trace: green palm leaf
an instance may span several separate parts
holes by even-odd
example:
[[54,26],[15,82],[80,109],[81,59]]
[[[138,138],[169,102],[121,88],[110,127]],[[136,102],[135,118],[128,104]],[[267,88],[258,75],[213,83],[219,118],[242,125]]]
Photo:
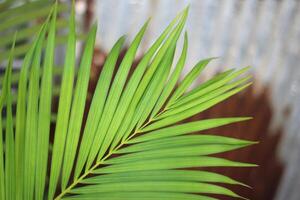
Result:
[[35,185],[37,186],[35,189],[35,199],[42,199],[44,191],[46,176],[47,164],[48,160],[49,136],[50,131],[51,109],[52,87],[52,68],[54,61],[54,54],[56,29],[56,24],[57,6],[55,6],[49,27],[49,31],[47,41],[44,64],[43,69],[41,80],[41,84],[39,104],[38,126],[37,129],[38,134],[37,137],[37,149],[38,149],[36,157],[36,164]]
[[83,116],[85,105],[86,100],[88,83],[89,79],[91,62],[93,53],[93,48],[95,40],[96,32],[96,26],[93,26],[89,34],[85,50],[79,70],[77,80],[71,112],[66,143],[65,156],[63,172],[65,179],[63,179],[62,187],[65,188],[71,172],[71,168],[75,159],[75,156],[79,138]]
[[[61,87],[56,91],[53,87],[55,72],[54,61],[55,44],[59,38],[56,32],[59,22],[57,15],[59,8],[57,4],[49,8],[50,14],[45,23],[39,27],[39,31],[25,57],[20,73],[13,78],[11,68],[16,49],[13,45],[5,75],[1,79],[2,88],[0,102],[0,109],[6,111],[6,120],[4,125],[1,112],[0,121],[0,195],[2,199],[103,199],[107,200],[142,199],[152,200],[161,199],[213,200],[211,193],[237,198],[244,198],[226,188],[226,184],[231,184],[250,187],[238,181],[217,173],[193,169],[204,167],[254,167],[254,164],[229,160],[212,155],[253,145],[254,142],[221,136],[202,134],[189,134],[251,119],[247,117],[217,118],[182,123],[182,121],[199,113],[230,97],[250,85],[250,76],[242,77],[248,68],[236,71],[228,70],[197,86],[189,91],[189,87],[213,58],[202,60],[178,83],[187,56],[188,38],[185,33],[183,47],[179,58],[176,62],[174,56],[188,13],[188,8],[180,13],[161,34],[139,62],[136,68],[132,69],[133,62],[149,21],[140,30],[129,47],[119,67],[116,65],[125,37],[121,37],[112,48],[106,60],[93,95],[90,108],[86,113],[87,119],[83,122],[87,96],[90,70],[97,27],[93,26],[88,34],[78,70],[75,65],[76,34],[74,4],[69,21],[69,32],[67,38],[66,58],[62,73]],[[18,93],[16,99],[16,115],[12,111],[12,95],[11,84],[18,80]],[[52,113],[53,97],[59,93],[58,113]],[[26,7],[34,7],[40,4],[32,3],[16,9],[15,14]],[[4,12],[0,17],[13,17],[12,13]],[[56,123],[54,128],[50,127],[51,122]],[[172,72],[172,65],[176,66]],[[131,68],[133,73],[129,75]]]
[[182,193],[162,192],[157,193],[157,192],[113,192],[108,193],[100,193],[102,194],[97,193],[85,194],[83,195],[64,198],[64,199],[69,200],[82,199],[84,200],[99,199],[100,194],[103,199],[112,200],[129,200],[136,199],[155,200],[153,199],[167,200],[171,199],[180,200],[184,199],[187,200],[216,200],[215,198],[199,195],[186,194]]
[[[14,59],[19,59],[25,55],[30,49],[32,45],[29,43],[33,43],[35,33],[39,31],[43,25],[43,21],[47,18],[52,8],[52,0],[44,0],[24,1],[8,0],[0,4],[0,37],[1,35],[0,44],[0,64],[2,64],[9,55],[10,53],[9,47],[13,44],[13,38],[12,36],[15,31],[18,31],[16,38],[14,54]],[[65,30],[68,26],[68,21],[65,16],[69,8],[67,4],[63,3],[59,3],[57,9],[59,16],[56,22],[56,28],[60,30]],[[59,31],[59,34],[57,34],[55,42],[56,46],[62,45],[65,43],[67,36],[65,35],[65,31]],[[12,77],[12,84],[17,84],[20,77],[20,70],[13,70]],[[54,66],[52,71],[54,75],[60,77],[63,71],[62,67],[58,66]],[[56,84],[54,86],[53,92],[55,96],[59,96],[59,88]],[[12,102],[15,106],[17,99],[16,93],[12,93]],[[77,34],[77,38],[80,39],[84,38],[84,34]],[[3,83],[4,76],[0,73],[0,83]],[[15,124],[15,119],[13,118],[14,126]],[[46,46],[46,42],[42,45]]]
[[[16,34],[15,34],[12,45],[9,58],[7,67],[5,73],[5,83],[4,81],[2,92],[0,104],[0,110],[2,115],[2,109],[4,104],[6,104],[6,115],[7,121],[6,119],[5,140],[5,171],[0,173],[2,174],[1,181],[1,192],[4,192],[0,195],[5,197],[4,199],[15,199],[15,194],[14,190],[16,186],[15,171],[15,161],[14,156],[15,146],[12,119],[12,106],[11,83],[11,79],[13,60],[14,49],[15,49]],[[4,160],[2,156],[3,154],[3,149],[1,149],[2,154],[1,157],[1,170],[3,170],[3,162]],[[2,137],[0,141],[2,142]],[[2,144],[0,146],[3,148]],[[2,134],[2,128],[1,131]]]
[[50,179],[48,196],[50,200],[53,197],[57,183],[59,174],[59,170],[61,167],[65,142],[68,126],[69,116],[71,104],[71,99],[73,88],[74,75],[75,55],[75,29],[74,14],[72,14],[70,19],[70,23],[69,27],[70,33],[68,37],[67,49],[66,52],[67,59],[65,61],[64,71],[62,79],[61,92],[59,103],[58,113],[58,117],[56,123],[55,135],[52,154],[52,165],[50,173]]
[[[32,40],[32,36],[40,29],[42,24],[39,22],[47,17],[52,8],[52,1],[44,0],[40,0],[24,3],[17,2],[10,0],[7,4],[3,3],[7,6],[0,6],[0,33],[1,37],[0,44],[0,63],[8,57],[9,51],[7,47],[11,45],[14,39],[11,36],[14,31],[18,30],[18,34],[16,38],[16,45],[14,53],[14,57],[22,56],[28,51],[31,45],[28,43]],[[60,17],[57,21],[57,27],[61,29],[67,26],[67,22],[64,17]],[[58,4],[58,12],[61,13],[67,11],[68,7],[66,4]],[[65,36],[60,34],[58,37],[57,44],[63,44]]]
[[23,186],[24,196],[25,199],[31,199],[33,198],[35,174],[34,173],[36,169],[36,160],[38,129],[38,116],[39,86],[39,77],[40,65],[42,50],[42,45],[45,34],[45,28],[44,26],[42,33],[38,39],[34,52],[34,57],[32,61],[32,65],[30,70],[29,81],[28,94],[26,120],[25,136],[24,165],[24,170],[23,174],[24,178],[24,182]]
[[[218,183],[222,183],[242,185],[245,186],[244,184],[232,179],[222,175],[215,173],[204,171],[180,170],[153,170],[149,171],[146,171],[119,173],[110,174],[88,178],[82,181],[82,183],[89,184],[102,184],[118,182],[125,182],[140,181],[138,180],[145,181],[157,181],[164,180],[191,181],[199,182]],[[164,174],[164,177],[161,175]]]

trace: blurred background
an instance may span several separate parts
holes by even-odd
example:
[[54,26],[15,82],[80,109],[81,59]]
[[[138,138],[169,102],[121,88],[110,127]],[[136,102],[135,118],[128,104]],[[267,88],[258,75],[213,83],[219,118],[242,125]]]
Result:
[[[143,24],[151,15],[151,21],[142,44],[139,50],[140,57],[177,13],[189,5],[190,11],[186,26],[189,38],[188,59],[183,73],[187,73],[197,61],[209,57],[216,56],[220,57],[208,66],[197,81],[202,82],[220,71],[231,68],[240,68],[250,65],[254,80],[253,86],[245,91],[205,112],[198,115],[193,118],[203,118],[221,116],[253,116],[254,120],[212,130],[210,133],[260,141],[259,144],[243,150],[231,152],[221,155],[228,158],[257,164],[261,167],[250,169],[211,169],[238,179],[252,187],[252,189],[236,187],[231,188],[241,195],[254,200],[300,200],[300,175],[299,171],[300,161],[300,38],[300,0],[173,0],[76,0],[77,19],[81,29],[78,33],[78,39],[84,38],[85,33],[93,23],[98,23],[98,37],[95,49],[90,88],[92,90],[103,63],[108,52],[120,35],[127,34],[127,46]],[[42,0],[32,1],[30,8],[39,8],[38,12],[32,12],[29,17],[16,21],[13,17],[18,13],[29,12],[29,7],[22,6],[23,1],[0,0],[0,64],[8,56],[8,48],[12,41],[11,36],[13,30],[18,29],[16,54],[22,56],[29,48],[27,41],[40,26],[40,17],[46,17],[51,7],[50,1]],[[58,26],[64,28],[67,24],[66,18],[70,5],[69,0],[64,0],[65,4],[59,8],[60,16]],[[58,46],[57,51],[57,67],[55,73],[59,75],[61,70],[59,66],[63,57],[63,47]],[[61,31],[57,41],[58,45],[65,42],[65,32]],[[14,67],[16,81],[19,66],[21,61],[15,60]],[[16,11],[13,15],[5,11],[12,6]],[[12,22],[17,23],[17,27],[9,27]],[[0,70],[1,78],[3,74],[3,64]]]

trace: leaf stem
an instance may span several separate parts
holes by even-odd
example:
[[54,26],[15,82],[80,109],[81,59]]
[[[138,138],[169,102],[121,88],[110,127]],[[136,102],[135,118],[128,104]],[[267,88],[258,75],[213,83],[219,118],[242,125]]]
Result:
[[[146,127],[148,125],[154,120],[150,119],[141,127],[132,134],[126,139],[120,142],[121,143],[112,150],[108,152],[108,154],[99,161],[96,162],[95,165],[94,165],[82,175],[78,178],[74,180],[74,182],[70,185],[57,196],[54,200],[59,200],[65,195],[71,191],[76,185],[86,177],[93,172],[94,168],[95,169],[102,164],[104,164],[104,161],[109,158],[112,154],[117,153],[117,150],[123,146],[124,145],[137,134],[142,132],[142,129]],[[155,115],[154,117],[156,117]]]
[[59,200],[65,195],[70,192],[72,188],[73,188],[79,183],[87,176],[92,173],[94,169],[96,169],[99,165],[104,164],[104,161],[108,158],[116,151],[125,144],[128,140],[124,141],[126,142],[121,142],[114,150],[109,152],[106,156],[99,161],[94,164],[96,165],[94,165],[82,175],[78,178],[74,180],[74,182],[58,195],[54,200]]

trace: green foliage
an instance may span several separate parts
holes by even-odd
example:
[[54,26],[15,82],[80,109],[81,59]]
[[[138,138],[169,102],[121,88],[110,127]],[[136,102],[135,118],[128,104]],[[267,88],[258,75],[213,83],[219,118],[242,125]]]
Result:
[[[129,76],[139,45],[149,22],[145,23],[130,45],[119,67],[116,63],[125,39],[124,35],[117,41],[108,55],[101,73],[88,110],[84,119],[91,64],[97,27],[93,26],[88,34],[76,77],[76,33],[74,7],[70,16],[65,61],[59,93],[58,111],[52,127],[53,115],[52,110],[54,91],[53,85],[55,72],[54,63],[58,23],[57,14],[59,7],[55,4],[44,24],[39,27],[39,31],[25,56],[21,70],[15,80],[12,75],[12,64],[16,49],[14,45],[20,35],[14,38],[5,75],[1,80],[2,87],[0,101],[0,195],[1,199],[103,199],[107,200],[142,199],[171,199],[214,200],[209,194],[217,194],[240,198],[244,198],[225,187],[224,184],[233,184],[247,187],[249,186],[218,173],[192,169],[196,167],[254,167],[254,164],[237,162],[214,156],[214,154],[238,149],[254,144],[254,142],[220,136],[192,133],[250,119],[246,117],[218,118],[187,122],[183,121],[207,109],[237,93],[248,86],[250,77],[241,77],[248,68],[237,71],[231,70],[222,73],[188,91],[194,81],[213,58],[202,60],[179,82],[180,74],[185,64],[188,46],[188,37],[186,33],[179,60],[175,61],[174,56],[188,13],[187,8],[175,18],[148,50]],[[16,113],[13,113],[12,105],[13,99],[11,86],[14,81],[18,81],[18,91],[16,100]],[[1,13],[0,17],[14,16],[14,13]],[[36,4],[28,4],[29,7]],[[3,115],[6,120],[4,124]]]
[[[16,39],[16,46],[14,52],[14,57],[19,57],[24,55],[31,47],[30,42],[32,41],[33,35],[41,29],[42,23],[49,14],[52,8],[53,1],[47,0],[41,0],[29,1],[25,2],[12,0],[5,0],[7,1],[0,4],[0,33],[1,37],[0,42],[0,63],[8,57],[9,53],[9,46],[11,46],[13,39],[12,35],[17,29],[18,33]],[[57,28],[62,29],[67,27],[67,20],[63,17],[59,17],[56,24]],[[58,12],[62,13],[68,10],[68,6],[64,4],[58,4]],[[65,40],[65,36],[60,33],[57,37],[56,44],[63,44]]]
[[[12,35],[17,31],[18,33],[16,37],[14,53],[14,60],[20,60],[31,48],[35,33],[39,31],[43,25],[43,23],[48,16],[53,6],[53,0],[6,0],[0,3],[0,42],[0,64],[2,64],[10,54],[10,48],[13,43],[13,39]],[[68,21],[66,18],[67,14],[66,13],[69,9],[68,5],[63,3],[59,3],[57,9],[58,14],[59,16],[56,21],[56,28],[60,30],[56,36],[55,46],[61,46],[66,43],[66,30],[68,26]],[[12,70],[12,85],[17,84],[20,77],[19,71]],[[53,76],[61,77],[63,67],[52,66]],[[60,88],[54,84],[53,95],[58,96]],[[17,100],[17,95],[12,92],[12,104],[15,105]],[[77,34],[77,39],[83,39],[85,35],[81,34]],[[0,84],[4,83],[3,82],[4,77],[1,73],[0,78]],[[44,48],[47,43],[43,43]],[[15,126],[15,119],[13,119],[14,124]],[[41,70],[39,74],[43,74]],[[7,125],[4,122],[4,127]],[[83,31],[77,31],[78,33]],[[54,114],[52,118],[55,118]]]

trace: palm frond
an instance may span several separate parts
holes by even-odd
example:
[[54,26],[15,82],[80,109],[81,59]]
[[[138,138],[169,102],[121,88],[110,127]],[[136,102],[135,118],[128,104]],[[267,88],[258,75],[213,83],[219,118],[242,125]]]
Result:
[[66,58],[65,62],[64,71],[62,79],[61,94],[59,102],[58,117],[56,122],[55,135],[52,154],[52,158],[50,176],[49,190],[48,195],[49,199],[52,199],[56,188],[62,161],[65,143],[68,127],[69,117],[73,87],[74,76],[75,56],[75,41],[76,43],[75,34],[75,28],[74,13],[72,13],[70,20],[69,30],[70,32],[67,43]]
[[[6,119],[5,140],[5,158],[4,160],[1,154],[1,161],[0,165],[2,165],[0,168],[3,169],[3,163],[5,171],[0,173],[4,176],[1,177],[1,192],[4,192],[0,195],[6,197],[3,199],[14,199],[15,197],[16,179],[15,170],[15,161],[14,157],[15,145],[13,132],[12,117],[12,106],[11,83],[11,79],[13,60],[14,49],[15,49],[16,34],[15,34],[12,46],[10,51],[10,55],[5,73],[5,80],[3,85],[1,98],[0,101],[0,110],[2,116],[2,109],[4,104],[6,104],[6,115],[7,121]],[[0,141],[2,142],[2,137]],[[0,146],[3,147],[2,143],[1,145]],[[3,152],[3,149],[0,151]],[[2,134],[2,129],[1,132]]]
[[46,176],[48,158],[49,140],[51,113],[52,86],[52,68],[54,61],[54,56],[56,33],[56,26],[57,4],[54,8],[53,13],[49,27],[49,31],[47,40],[43,70],[41,80],[40,88],[39,105],[37,135],[37,150],[36,158],[35,191],[35,199],[42,199],[44,191]]
[[68,181],[75,158],[76,150],[78,145],[80,132],[81,128],[84,111],[87,93],[88,83],[89,79],[91,62],[93,53],[93,48],[95,40],[96,34],[96,28],[95,24],[88,35],[89,36],[86,43],[86,47],[83,55],[78,74],[77,81],[74,93],[74,97],[71,110],[67,137],[65,149],[63,169],[63,175],[67,178],[63,179],[62,188],[66,188],[65,187]]
[[[14,53],[14,57],[16,58],[25,54],[29,50],[30,46],[30,41],[32,40],[32,36],[40,29],[42,25],[41,21],[43,21],[49,14],[52,8],[52,1],[44,0],[31,1],[33,2],[22,3],[13,1],[9,1],[9,3],[5,4],[7,6],[0,6],[0,33],[1,37],[0,44],[0,63],[6,59],[9,55],[9,51],[7,47],[11,46],[13,39],[11,36],[18,29],[18,34],[16,40],[16,45]],[[64,17],[60,17],[57,21],[57,28],[62,29],[67,26],[67,21]],[[58,12],[61,13],[65,12],[69,9],[67,5],[62,3],[58,5]],[[57,40],[57,44],[63,44],[65,40],[65,36],[60,34]]]
[[26,125],[24,136],[25,134],[24,157],[24,167],[23,178],[24,182],[23,187],[23,195],[25,199],[32,199],[34,192],[34,188],[36,164],[37,140],[38,134],[38,115],[39,109],[38,105],[39,99],[39,92],[40,88],[39,81],[40,65],[42,50],[42,46],[45,34],[46,27],[43,27],[42,32],[39,37],[34,50],[34,54],[30,71],[29,78],[29,83],[27,97],[28,95],[27,106],[27,110],[25,120]]
[[[1,37],[0,42],[0,66],[9,56],[10,52],[9,48],[13,42],[13,36],[14,32],[18,31],[16,38],[14,54],[14,59],[17,60],[24,56],[29,50],[33,41],[35,33],[39,31],[43,25],[43,21],[48,17],[51,10],[53,6],[52,1],[46,0],[38,0],[25,2],[12,0],[9,0],[0,4],[0,33]],[[59,3],[57,9],[59,17],[56,21],[56,28],[60,30],[56,37],[56,47],[65,43],[67,37],[64,30],[68,27],[68,21],[65,17],[69,7],[68,5],[63,3]],[[13,70],[12,77],[12,85],[17,84],[20,76],[19,68],[18,64],[12,67],[17,69]],[[53,72],[54,76],[60,77],[64,69],[60,66],[53,67]],[[15,105],[17,100],[17,96],[16,93],[12,93],[12,104]],[[59,87],[55,85],[53,92],[55,96],[59,96]],[[84,34],[78,33],[76,37],[79,39],[85,38]],[[3,74],[0,74],[0,82],[2,85],[4,77]],[[15,119],[13,119],[14,125],[15,123]],[[44,44],[44,48],[47,43]],[[42,71],[39,72],[42,74]]]
[[[97,27],[93,26],[88,34],[76,77],[76,34],[74,4],[70,17],[65,60],[59,92],[58,113],[52,113],[53,98],[55,94],[53,85],[55,72],[54,64],[55,54],[54,48],[58,38],[57,31],[59,20],[56,16],[60,8],[55,4],[45,23],[39,27],[39,31],[25,56],[21,70],[17,78],[12,80],[11,67],[15,49],[13,45],[5,75],[1,80],[2,89],[0,107],[6,114],[5,136],[3,141],[3,128],[2,113],[0,119],[0,195],[2,199],[103,199],[107,200],[142,199],[152,200],[157,199],[174,199],[213,200],[211,193],[238,198],[244,198],[226,188],[224,184],[231,184],[249,187],[241,182],[217,173],[205,171],[202,167],[252,167],[257,165],[229,160],[212,155],[241,148],[254,144],[255,142],[214,135],[192,133],[251,119],[247,117],[215,118],[189,122],[183,121],[217,104],[242,90],[251,84],[249,76],[242,76],[248,69],[226,71],[199,85],[189,91],[190,86],[205,68],[214,58],[205,59],[197,63],[189,73],[179,82],[180,74],[185,64],[188,46],[188,35],[184,35],[184,43],[179,59],[175,62],[174,56],[188,13],[187,8],[176,17],[151,46],[130,74],[133,62],[149,21],[147,21],[137,34],[118,67],[116,63],[125,39],[123,35],[112,48],[105,62],[93,95],[85,123],[83,122],[86,105],[88,83]],[[18,79],[18,89],[16,115],[14,120],[12,109],[12,97],[10,85]],[[55,129],[50,126],[53,116],[55,116]]]

